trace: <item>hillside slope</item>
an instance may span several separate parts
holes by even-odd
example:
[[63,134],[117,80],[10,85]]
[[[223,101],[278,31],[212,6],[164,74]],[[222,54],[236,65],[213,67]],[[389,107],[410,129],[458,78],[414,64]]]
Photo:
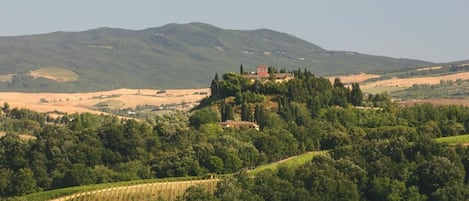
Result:
[[[192,23],[188,24],[170,24],[160,27],[136,31],[110,28],[101,28],[80,32],[60,32],[38,35],[11,37],[0,37],[0,91],[59,91],[63,92],[108,90],[118,88],[184,88],[205,87],[216,72],[237,71],[240,64],[244,64],[246,70],[254,70],[257,65],[263,64],[290,69],[306,68],[319,75],[353,73],[365,71],[380,71],[429,65],[429,62],[367,55],[351,52],[329,51],[308,42],[287,34],[265,29],[246,31],[221,29],[204,23]],[[34,77],[30,76],[31,71],[45,69],[62,69],[79,78],[72,81],[64,81],[59,77],[54,79],[50,76]]]

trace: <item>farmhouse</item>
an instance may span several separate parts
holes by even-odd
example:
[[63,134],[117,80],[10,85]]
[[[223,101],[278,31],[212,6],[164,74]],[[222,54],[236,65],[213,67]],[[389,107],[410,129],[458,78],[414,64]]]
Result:
[[259,130],[259,125],[253,122],[247,121],[240,121],[228,120],[224,122],[221,122],[220,124],[223,129],[228,128],[238,128],[236,129],[243,128],[250,128],[254,129]]
[[[269,79],[270,79],[270,75],[268,71],[268,66],[264,65],[259,65],[257,69],[257,72],[252,72],[249,74],[244,75],[245,77],[250,79],[253,81],[257,79],[257,80],[261,80],[265,81]],[[273,73],[274,79],[275,77],[275,82],[281,82],[288,81],[294,78],[294,74],[292,73]]]

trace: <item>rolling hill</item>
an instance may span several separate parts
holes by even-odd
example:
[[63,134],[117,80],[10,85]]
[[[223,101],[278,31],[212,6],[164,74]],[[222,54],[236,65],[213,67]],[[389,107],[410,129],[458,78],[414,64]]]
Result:
[[[183,88],[206,87],[215,73],[223,73],[229,71],[238,71],[240,64],[244,65],[245,70],[254,70],[257,65],[262,64],[289,69],[306,68],[319,75],[338,74],[377,71],[388,71],[432,65],[428,62],[415,60],[366,55],[354,52],[338,51],[330,51],[288,34],[265,29],[247,31],[222,29],[204,23],[191,23],[187,24],[170,24],[159,27],[142,30],[129,30],[110,28],[101,28],[79,32],[59,32],[37,35],[6,37],[0,37],[0,91],[55,92],[70,92],[108,90],[119,88]],[[41,76],[33,76],[39,71]]]

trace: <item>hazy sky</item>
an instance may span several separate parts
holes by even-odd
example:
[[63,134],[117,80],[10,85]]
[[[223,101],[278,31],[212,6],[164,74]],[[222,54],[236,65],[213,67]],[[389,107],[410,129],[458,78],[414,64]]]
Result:
[[222,28],[247,30],[265,28],[291,34],[311,42],[329,50],[345,50],[377,55],[419,59],[436,62],[444,62],[469,59],[469,1],[465,0],[320,0],[292,0],[288,1],[278,0],[233,0],[229,1],[219,0],[169,0],[165,1],[151,0],[0,0],[0,36],[24,35],[62,31],[79,31],[102,27],[110,27],[132,29],[141,29],[160,26],[171,23],[205,22]]

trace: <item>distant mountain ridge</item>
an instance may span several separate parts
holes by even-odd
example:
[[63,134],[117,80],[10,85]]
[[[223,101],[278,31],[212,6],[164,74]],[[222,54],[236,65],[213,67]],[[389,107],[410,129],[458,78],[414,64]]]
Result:
[[[115,28],[101,28],[78,32],[56,32],[47,34],[11,37],[0,37],[0,91],[59,91],[63,92],[92,91],[120,88],[184,88],[207,87],[214,74],[230,71],[238,71],[240,64],[244,64],[245,70],[254,70],[257,65],[261,64],[294,70],[305,67],[318,75],[355,73],[373,71],[390,71],[394,69],[415,68],[433,64],[425,61],[366,55],[354,52],[338,51],[329,51],[311,43],[288,34],[265,29],[247,31],[222,29],[205,23],[190,23],[188,24],[169,24],[159,27],[135,31]],[[77,75],[76,81],[59,82],[46,76],[34,78],[30,75],[31,71],[45,69],[63,69]]]

